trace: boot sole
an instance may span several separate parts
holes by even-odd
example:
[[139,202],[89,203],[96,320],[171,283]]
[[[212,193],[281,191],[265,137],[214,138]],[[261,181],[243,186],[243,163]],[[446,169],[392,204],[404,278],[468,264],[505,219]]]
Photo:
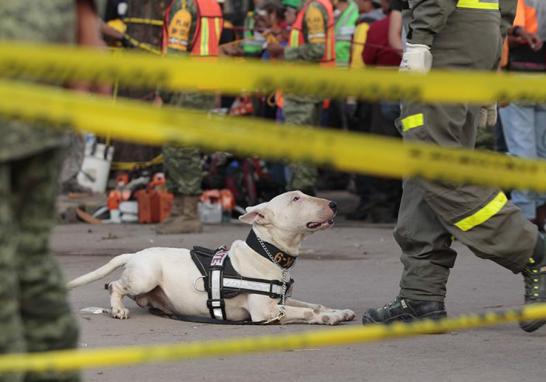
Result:
[[366,314],[362,316],[362,322],[364,325],[369,324],[376,324],[374,323],[383,324],[390,324],[396,322],[403,322],[408,323],[419,320],[428,319],[435,321],[447,318],[447,313],[444,311],[434,311],[436,312],[431,312],[419,317],[411,316],[398,316],[391,319],[387,321],[381,322],[383,321],[375,321],[373,318]]
[[528,333],[534,332],[546,324],[546,320],[537,320],[535,321],[523,321],[519,323],[520,328],[524,331]]

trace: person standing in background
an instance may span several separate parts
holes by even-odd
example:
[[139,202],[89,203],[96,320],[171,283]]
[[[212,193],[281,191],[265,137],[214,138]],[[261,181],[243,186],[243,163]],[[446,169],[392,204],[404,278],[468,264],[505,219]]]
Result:
[[[358,7],[353,0],[332,0],[334,8],[335,28],[334,26],[336,59],[336,67],[345,68],[349,67],[352,37],[355,30],[355,26],[359,15]],[[323,115],[321,116],[322,124],[330,127],[347,130],[355,110],[354,102],[349,102],[345,99],[331,99],[325,106],[322,111]]]
[[[288,61],[300,61],[311,62],[330,67],[335,66],[335,46],[333,9],[330,0],[308,0],[304,2],[299,0],[283,0],[286,10],[285,14],[286,22],[291,25],[291,29],[288,46],[284,47],[278,43],[271,43],[267,45],[267,50],[273,58],[283,58]],[[322,100],[310,97],[287,95],[284,98],[284,105],[283,109],[286,123],[301,125],[318,125],[322,104]],[[317,176],[317,169],[309,165],[300,163],[291,165],[292,177],[287,189],[294,190],[300,190],[310,195],[314,195]]]
[[[546,46],[542,43],[546,38],[546,1],[528,0],[519,0],[513,27],[509,29],[508,37],[509,53],[506,70],[515,72],[534,73],[546,73]],[[546,158],[546,105],[528,102],[512,102],[499,110],[502,121],[504,135],[509,154],[529,159]],[[540,194],[532,191],[512,190],[511,195],[512,202],[521,209],[526,218],[536,224],[540,230],[544,231],[546,212],[546,194]]]
[[[389,0],[382,0],[382,9],[387,16],[371,24],[367,34],[367,41],[362,56],[366,67],[397,68],[400,64],[402,52],[392,47],[389,42],[390,18]],[[368,177],[370,191],[369,202],[367,206],[367,221],[374,223],[395,223],[397,218],[401,195],[401,180],[376,177]],[[382,100],[374,111],[374,116],[369,133],[390,137],[400,138],[400,134],[395,127],[395,120],[400,116],[400,107],[399,102]]]
[[[222,32],[223,18],[221,9],[216,0],[173,0],[166,9],[163,36],[163,49],[165,54],[176,56],[190,56],[211,58],[219,56],[219,43]],[[162,234],[195,233],[202,231],[202,225],[198,213],[198,205],[203,175],[200,152],[197,148],[181,146],[163,145],[164,167],[167,179],[167,187],[175,196],[170,216],[157,227],[156,232]],[[164,103],[169,105],[204,110],[215,109],[216,95],[208,93],[169,92],[162,92],[162,98]]]
[[[363,69],[365,65],[363,58],[363,53],[366,45],[368,32],[371,25],[375,22],[384,18],[385,14],[382,9],[380,0],[356,0],[360,13],[353,37],[351,51],[350,68],[358,70]],[[347,219],[352,220],[368,220],[371,216],[370,212],[372,193],[373,193],[374,177],[355,173],[354,178],[355,191],[360,201],[354,210],[347,214]],[[349,130],[366,133],[370,133],[373,129],[372,125],[376,124],[378,109],[377,104],[364,100],[349,100],[349,102],[355,102],[355,111],[353,114],[353,119],[349,125]]]
[[351,41],[355,30],[355,26],[359,16],[359,12],[356,3],[352,0],[339,0],[334,2],[334,8],[335,26],[334,30],[335,36],[336,66],[341,67],[347,67],[350,61]]

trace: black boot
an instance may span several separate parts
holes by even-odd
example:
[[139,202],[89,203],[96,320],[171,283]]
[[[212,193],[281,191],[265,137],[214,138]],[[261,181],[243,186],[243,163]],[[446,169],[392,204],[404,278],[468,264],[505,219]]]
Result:
[[[529,304],[546,302],[546,261],[544,239],[541,234],[538,239],[535,255],[529,261],[529,263],[522,272],[525,284],[525,304]],[[523,321],[519,323],[521,329],[527,332],[532,332],[538,329],[546,323],[546,320],[533,320],[531,321]]]
[[407,298],[396,297],[393,301],[381,308],[368,310],[362,317],[363,324],[382,323],[386,324],[397,321],[410,322],[417,319],[430,319],[437,320],[447,317],[444,303],[435,301],[422,301],[406,299]]

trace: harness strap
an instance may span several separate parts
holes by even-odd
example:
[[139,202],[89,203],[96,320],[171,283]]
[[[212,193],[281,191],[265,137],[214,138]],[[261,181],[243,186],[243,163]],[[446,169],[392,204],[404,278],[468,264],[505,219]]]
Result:
[[225,278],[224,276],[222,284],[224,288],[234,289],[240,292],[250,293],[257,294],[262,294],[267,295],[273,298],[279,298],[282,294],[282,283],[273,281],[269,282],[257,281],[243,277],[239,279],[231,278]]
[[223,284],[224,263],[228,256],[228,252],[226,247],[220,247],[211,259],[208,281],[209,282],[207,306],[210,312],[212,318],[220,320],[226,320],[225,306]]
[[[225,246],[214,250],[201,247],[195,247],[190,251],[192,259],[199,270],[204,280],[205,289],[208,295],[207,306],[210,314],[210,318],[204,319],[202,317],[182,316],[175,316],[185,321],[213,323],[218,323],[222,322],[233,323],[238,321],[228,321],[225,309],[225,299],[235,297],[241,293],[265,295],[273,299],[277,299],[282,300],[290,289],[294,281],[292,278],[286,284],[279,280],[271,280],[246,277],[242,276],[234,269],[229,258],[229,252]],[[266,321],[262,323],[269,323],[273,321]],[[246,323],[246,320],[239,323]]]
[[216,319],[190,315],[184,315],[168,314],[156,308],[149,308],[149,312],[154,315],[166,318],[182,321],[190,322],[211,324],[224,325],[262,325],[272,323],[265,320],[260,321],[242,320],[229,321],[227,320],[220,320]]

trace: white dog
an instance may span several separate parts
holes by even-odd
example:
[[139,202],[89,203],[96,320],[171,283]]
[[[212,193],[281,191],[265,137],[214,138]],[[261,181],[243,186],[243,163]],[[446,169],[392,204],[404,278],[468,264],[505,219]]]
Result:
[[[228,251],[221,251],[212,258],[212,263],[220,270],[223,262],[231,263],[232,267],[240,275],[230,279],[228,275],[217,277],[212,273],[204,275],[192,258],[188,249],[170,248],[149,248],[136,253],[119,255],[103,266],[68,283],[68,288],[75,288],[103,278],[118,268],[124,267],[121,278],[109,284],[111,311],[113,318],[128,319],[129,312],[122,303],[123,296],[130,296],[142,307],[152,307],[168,314],[218,318],[233,321],[250,320],[254,322],[304,323],[333,325],[355,319],[355,313],[350,310],[337,310],[284,297],[287,287],[287,270],[292,264],[299,252],[300,244],[304,238],[313,232],[331,227],[336,211],[336,203],[323,199],[309,196],[299,191],[292,191],[280,195],[267,202],[247,209],[239,219],[253,226],[248,241],[236,240]],[[218,289],[214,290],[214,279],[223,280],[226,290],[239,292],[220,301]],[[252,292],[253,288],[262,292]]]

